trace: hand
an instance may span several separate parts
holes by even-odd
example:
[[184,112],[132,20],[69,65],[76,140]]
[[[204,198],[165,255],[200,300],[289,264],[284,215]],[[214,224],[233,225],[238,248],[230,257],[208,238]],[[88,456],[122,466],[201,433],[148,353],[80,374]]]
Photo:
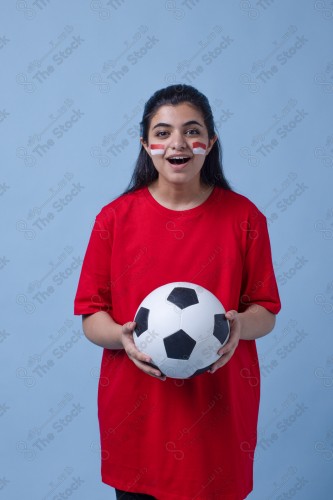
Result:
[[135,322],[128,322],[122,326],[121,338],[124,349],[128,356],[135,365],[140,369],[147,374],[157,378],[164,381],[166,378],[159,370],[149,365],[152,361],[150,357],[138,350],[134,342],[133,337],[133,332],[135,328],[136,324]]
[[241,321],[240,316],[238,312],[234,310],[230,310],[225,314],[225,318],[229,320],[230,328],[230,334],[228,342],[217,352],[221,357],[213,364],[209,371],[210,373],[214,373],[218,369],[225,365],[229,361],[233,355],[238,345],[240,339],[241,329]]

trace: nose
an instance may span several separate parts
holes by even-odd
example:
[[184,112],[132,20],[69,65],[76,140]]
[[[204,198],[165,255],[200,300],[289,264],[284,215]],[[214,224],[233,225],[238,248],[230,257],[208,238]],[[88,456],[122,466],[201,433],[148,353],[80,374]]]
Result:
[[172,139],[170,143],[170,148],[174,150],[180,150],[186,148],[186,143],[185,139],[183,135],[180,131],[174,131],[174,133],[172,135]]

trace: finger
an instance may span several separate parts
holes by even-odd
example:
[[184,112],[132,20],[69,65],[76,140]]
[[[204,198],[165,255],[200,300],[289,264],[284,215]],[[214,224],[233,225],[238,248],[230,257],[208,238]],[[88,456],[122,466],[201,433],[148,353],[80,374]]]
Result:
[[134,322],[129,322],[124,324],[122,328],[122,340],[123,346],[128,356],[133,360],[135,359],[142,362],[147,362],[147,363],[151,362],[151,358],[147,355],[139,350],[136,346],[133,337],[133,331],[135,327],[136,323]]
[[134,339],[129,339],[123,341],[124,348],[127,354],[132,360],[136,360],[140,362],[144,362],[149,363],[152,361],[150,356],[137,349],[137,348],[133,340]]
[[135,365],[147,374],[164,381],[166,380],[166,376],[159,370],[155,367],[151,365],[152,360],[151,357],[140,351],[136,346],[133,337],[133,332],[135,328],[136,324],[135,322],[129,322],[124,324],[122,328],[123,338],[123,345],[126,352],[129,358],[133,361]]
[[218,354],[220,356],[222,356],[234,351],[238,345],[239,341],[236,337],[235,339],[230,339],[224,346],[219,349]]
[[209,371],[211,373],[213,373],[220,368],[226,364],[231,358],[234,352],[235,351],[230,351],[229,353],[225,354],[218,360],[212,365]]
[[166,376],[156,367],[153,365],[149,363],[143,362],[133,359],[134,364],[143,371],[147,374],[164,381],[166,380]]

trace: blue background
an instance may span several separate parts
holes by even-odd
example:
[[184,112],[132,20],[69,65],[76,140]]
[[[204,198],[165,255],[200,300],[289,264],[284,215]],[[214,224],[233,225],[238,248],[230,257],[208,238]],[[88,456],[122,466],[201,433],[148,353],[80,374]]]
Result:
[[255,489],[249,500],[293,498],[327,500],[332,490],[333,438],[332,409],[333,373],[332,324],[333,312],[333,279],[332,268],[333,213],[332,194],[333,160],[332,100],[333,94],[333,6],[331,1],[254,0],[250,1],[187,0],[13,1],[1,1],[0,42],[0,124],[1,158],[0,193],[2,232],[0,257],[1,297],[1,377],[0,412],[1,434],[0,496],[9,500],[21,498],[46,499],[70,498],[103,500],[114,498],[113,489],[100,482],[100,452],[96,401],[101,349],[84,339],[80,318],[73,316],[73,302],[83,256],[96,213],[127,186],[139,148],[138,126],[144,103],[154,91],[172,83],[190,83],[206,94],[211,102],[224,150],[224,169],[235,190],[249,197],[268,218],[274,264],[283,306],[274,332],[257,342],[262,370],[262,390],[258,444],[255,461]]

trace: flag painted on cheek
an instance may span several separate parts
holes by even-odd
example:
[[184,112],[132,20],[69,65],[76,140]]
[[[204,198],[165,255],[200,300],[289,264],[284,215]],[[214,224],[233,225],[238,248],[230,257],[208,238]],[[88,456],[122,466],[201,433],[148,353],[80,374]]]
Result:
[[152,155],[160,155],[164,154],[165,150],[165,146],[162,144],[151,144],[150,149]]
[[192,144],[193,154],[201,155],[205,155],[207,147],[204,143],[199,142],[195,142]]

